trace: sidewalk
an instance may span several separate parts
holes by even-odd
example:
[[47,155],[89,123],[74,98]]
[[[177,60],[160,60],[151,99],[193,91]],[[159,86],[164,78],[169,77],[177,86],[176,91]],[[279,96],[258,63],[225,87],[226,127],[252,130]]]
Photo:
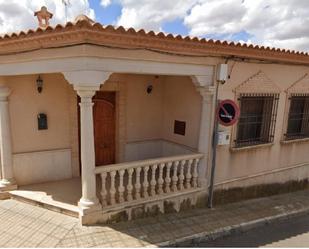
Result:
[[143,219],[125,223],[121,223],[110,225],[106,225],[83,227],[79,224],[77,219],[57,213],[38,207],[12,200],[6,200],[0,201],[0,247],[119,247],[174,246],[183,241],[189,245],[198,242],[232,233],[244,231],[249,229],[275,220],[289,218],[302,213],[309,213],[309,190],[306,190],[287,194],[245,201],[217,207],[211,210],[207,209],[197,209],[182,213],[162,215],[158,217]]

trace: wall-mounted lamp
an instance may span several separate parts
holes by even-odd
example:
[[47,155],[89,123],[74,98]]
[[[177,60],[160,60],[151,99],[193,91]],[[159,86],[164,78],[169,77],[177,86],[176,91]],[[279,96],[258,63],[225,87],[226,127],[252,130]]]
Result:
[[[153,90],[153,85],[154,84],[150,83],[149,84],[147,87],[146,92],[149,94],[151,94]],[[158,81],[159,77],[160,76],[155,76],[154,79],[155,77],[154,82],[155,83]]]
[[41,93],[43,88],[43,80],[40,75],[39,75],[36,81],[37,85],[37,89],[38,93]]
[[152,91],[153,89],[153,88],[152,84],[151,86],[150,84],[147,88],[147,90],[146,90],[149,95]]

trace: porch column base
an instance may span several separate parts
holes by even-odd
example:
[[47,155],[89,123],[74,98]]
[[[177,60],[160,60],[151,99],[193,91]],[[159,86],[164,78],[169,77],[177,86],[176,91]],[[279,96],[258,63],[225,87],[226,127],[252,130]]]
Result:
[[15,179],[13,178],[11,179],[1,179],[0,182],[0,190],[3,188],[13,186],[17,186],[16,183]]
[[81,212],[82,213],[84,214],[94,212],[102,209],[101,205],[97,199],[94,201],[88,200],[83,198],[82,197],[78,203],[78,206]]
[[16,183],[15,185],[15,181],[10,181],[3,179],[1,180],[0,181],[0,200],[9,199],[10,197],[9,191],[16,190],[17,190],[18,187]]

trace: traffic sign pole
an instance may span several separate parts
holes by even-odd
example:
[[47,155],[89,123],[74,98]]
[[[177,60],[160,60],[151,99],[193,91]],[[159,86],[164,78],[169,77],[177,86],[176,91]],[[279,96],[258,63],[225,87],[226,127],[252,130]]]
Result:
[[[212,159],[211,174],[209,190],[208,201],[208,207],[211,208],[212,208],[213,204],[213,196],[214,180],[216,164],[216,152],[218,140],[218,126],[217,113],[215,113],[214,122],[214,128],[212,140]],[[215,102],[216,106],[215,111],[216,112],[218,107],[219,107],[218,93],[219,87],[220,82],[217,82],[215,98]]]
[[209,208],[212,208],[213,204],[214,181],[216,165],[216,156],[218,141],[218,129],[219,123],[225,126],[230,126],[236,123],[240,113],[239,109],[235,102],[231,100],[227,99],[222,101],[218,101],[218,95],[219,83],[217,83],[215,99],[216,107],[216,113],[214,123],[214,128],[212,144],[212,156],[211,175],[209,188],[208,205]]

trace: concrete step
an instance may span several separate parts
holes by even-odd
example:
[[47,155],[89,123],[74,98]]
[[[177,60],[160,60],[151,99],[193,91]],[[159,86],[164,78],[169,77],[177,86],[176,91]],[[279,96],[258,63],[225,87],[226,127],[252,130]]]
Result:
[[0,200],[2,200],[9,199],[10,197],[9,191],[15,190],[17,189],[17,185],[16,184],[10,185],[6,186],[8,185],[4,185],[0,184]]
[[11,198],[18,201],[26,203],[44,208],[53,211],[77,218],[79,217],[79,210],[77,206],[57,201],[53,200],[50,196],[45,196],[43,197],[34,193],[31,193],[31,191],[15,190],[9,192]]

